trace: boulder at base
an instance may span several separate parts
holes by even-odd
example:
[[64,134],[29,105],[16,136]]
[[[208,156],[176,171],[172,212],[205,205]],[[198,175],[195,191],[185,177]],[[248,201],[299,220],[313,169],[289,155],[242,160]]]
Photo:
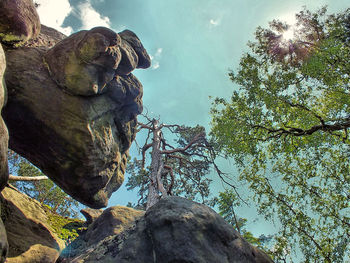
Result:
[[[169,263],[243,263],[272,263],[273,261],[264,253],[244,240],[223,218],[214,211],[206,206],[178,197],[168,197],[160,201],[148,210],[144,216],[133,224],[129,223],[128,227],[123,231],[108,237],[95,244],[88,246],[78,255],[73,258],[62,259],[58,262],[86,263],[99,262],[138,263],[154,262]],[[70,249],[74,251],[74,247],[67,247]],[[100,227],[105,226],[101,223]]]
[[58,238],[48,223],[48,217],[39,202],[21,193],[17,189],[10,187],[6,187],[0,194],[0,203],[2,211],[2,218],[6,229],[9,246],[9,251],[6,263],[15,263],[19,262],[23,263],[28,262],[45,263],[56,262],[60,252],[65,246],[64,242]]

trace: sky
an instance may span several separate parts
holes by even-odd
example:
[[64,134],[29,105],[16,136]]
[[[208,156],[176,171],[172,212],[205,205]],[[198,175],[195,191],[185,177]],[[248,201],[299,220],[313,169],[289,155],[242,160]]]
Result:
[[[116,0],[35,0],[39,5],[38,11],[42,24],[55,28],[67,35],[83,29],[90,29],[96,26],[106,26],[117,32],[128,29],[136,33],[152,58],[152,67],[146,70],[138,69],[133,72],[144,86],[144,95],[143,99],[144,109],[153,117],[160,117],[164,123],[173,124],[195,125],[200,124],[210,130],[210,111],[211,103],[210,96],[229,98],[233,90],[233,86],[228,77],[228,70],[236,68],[243,53],[248,50],[246,45],[249,40],[253,40],[255,28],[259,26],[267,27],[268,22],[276,18],[291,22],[295,14],[305,6],[311,10],[315,10],[327,4],[330,13],[339,12],[350,6],[348,0],[295,0],[291,1],[273,0]],[[129,201],[133,202],[138,201],[135,192],[128,192],[123,185],[110,199],[109,206],[118,205],[126,205]],[[276,227],[262,220],[258,220],[249,227],[255,235],[272,233]],[[249,218],[259,217],[253,212],[254,208],[239,211],[241,216]],[[228,162],[224,164],[225,172],[235,172],[235,168],[232,163]],[[221,190],[218,181],[214,190]],[[135,156],[136,152],[133,147],[130,154]]]

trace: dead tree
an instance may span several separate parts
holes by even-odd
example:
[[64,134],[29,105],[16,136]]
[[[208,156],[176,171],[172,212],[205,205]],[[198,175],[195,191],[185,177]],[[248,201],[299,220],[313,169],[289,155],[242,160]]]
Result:
[[[143,186],[148,183],[146,210],[158,202],[161,197],[165,197],[173,194],[173,189],[178,189],[175,194],[181,193],[181,188],[187,188],[186,193],[193,196],[197,193],[204,198],[209,195],[209,184],[211,180],[203,177],[210,172],[212,166],[221,177],[223,175],[215,163],[215,154],[211,145],[207,140],[204,127],[200,126],[193,127],[189,127],[177,125],[169,125],[161,123],[158,119],[151,119],[144,115],[147,122],[145,123],[138,122],[138,131],[147,130],[147,136],[143,145],[139,147],[142,158],[138,168],[131,163],[129,170],[134,169],[131,173],[136,174],[134,170],[139,169],[139,173],[142,172],[146,181],[134,183],[130,183],[130,178],[127,186],[131,189]],[[171,132],[166,134],[169,139],[174,139],[176,134],[178,140],[174,143],[169,143],[164,136],[164,128]],[[149,160],[146,155],[150,151],[150,165],[145,168],[146,160]],[[191,184],[196,189],[186,186],[187,183]]]

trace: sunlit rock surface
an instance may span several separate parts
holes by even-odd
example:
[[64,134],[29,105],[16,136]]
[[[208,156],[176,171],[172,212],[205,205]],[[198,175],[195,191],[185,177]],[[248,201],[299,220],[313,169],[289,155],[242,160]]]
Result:
[[7,182],[8,178],[7,152],[8,146],[8,133],[7,128],[5,124],[1,115],[2,108],[5,102],[6,98],[6,88],[4,78],[4,74],[6,67],[6,61],[4,52],[1,43],[0,46],[0,191],[4,188]]
[[65,246],[64,242],[58,238],[51,228],[48,223],[48,218],[46,213],[39,202],[21,193],[13,187],[7,187],[0,193],[0,204],[2,212],[2,218],[6,229],[9,246],[9,250],[8,257],[6,262],[10,263],[25,262],[55,262],[59,256],[60,252]]

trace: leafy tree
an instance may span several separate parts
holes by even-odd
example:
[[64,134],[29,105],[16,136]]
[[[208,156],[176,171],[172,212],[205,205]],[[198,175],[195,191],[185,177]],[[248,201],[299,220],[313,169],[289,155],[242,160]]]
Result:
[[279,221],[282,226],[274,248],[276,262],[287,262],[286,254],[293,253],[302,254],[303,262],[342,262],[349,259],[350,229],[349,205],[350,191],[349,141],[348,134],[350,123],[350,76],[349,15],[350,9],[338,14],[327,15],[325,7],[314,13],[305,9],[296,15],[297,23],[295,27],[294,39],[284,40],[283,32],[293,27],[275,19],[268,29],[258,28],[256,32],[256,41],[248,43],[250,51],[241,58],[238,70],[229,72],[230,79],[237,85],[229,101],[221,98],[215,100],[212,110],[212,134],[220,148],[228,157],[232,157],[240,170],[239,181],[248,184],[260,212],[267,218]]
[[16,176],[10,175],[10,182],[22,192],[42,203],[50,207],[52,212],[56,213],[62,216],[71,217],[77,217],[79,213],[75,210],[79,207],[79,202],[70,197],[49,179],[43,175],[41,171],[25,159],[9,149],[8,154],[10,173],[16,174]]
[[[148,123],[139,123],[139,130],[147,130],[147,135],[144,144],[140,149],[142,154],[142,160],[135,159],[128,164],[127,171],[131,175],[127,183],[128,191],[137,187],[140,198],[137,205],[147,209],[153,205],[163,196],[172,195],[183,196],[191,200],[195,200],[208,204],[210,192],[209,187],[211,180],[207,176],[213,166],[221,177],[222,174],[214,162],[215,156],[213,149],[209,142],[207,141],[204,127],[200,126],[191,127],[176,125],[168,125],[161,123],[156,119],[151,119],[146,116]],[[147,158],[146,153],[151,149],[150,158]],[[174,139],[174,143],[169,142],[170,139]],[[165,129],[169,133],[164,133]]]

